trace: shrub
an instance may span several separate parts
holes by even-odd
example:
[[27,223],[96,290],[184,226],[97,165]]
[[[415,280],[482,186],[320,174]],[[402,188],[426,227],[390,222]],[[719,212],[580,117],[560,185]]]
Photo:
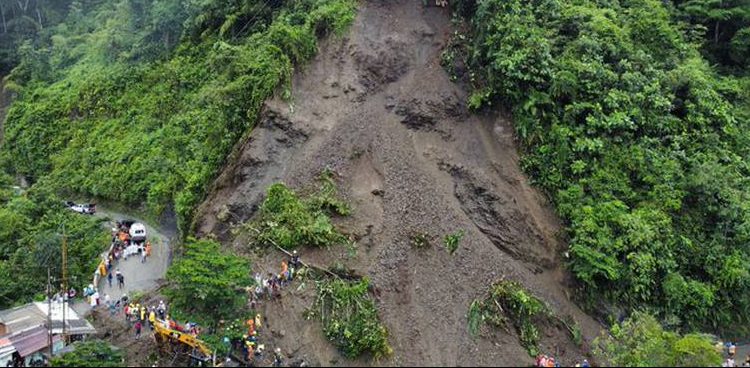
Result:
[[74,350],[59,356],[52,357],[50,361],[51,366],[56,367],[123,367],[125,366],[122,352],[118,348],[113,348],[110,344],[100,340],[90,340],[92,341],[79,342],[73,343]]
[[465,234],[463,230],[460,230],[448,235],[447,234],[444,240],[444,244],[446,249],[451,255],[457,250],[461,240]]
[[375,359],[392,355],[392,350],[387,341],[388,334],[386,329],[380,322],[374,303],[368,295],[369,282],[366,278],[354,283],[338,279],[333,280],[329,279],[317,282],[318,295],[315,309],[321,311],[320,317],[323,324],[326,337],[344,353],[348,358],[355,358],[366,352],[371,354]]
[[321,179],[322,183],[318,193],[301,199],[293,190],[280,183],[273,184],[269,187],[266,198],[261,206],[259,218],[246,226],[257,226],[257,240],[275,244],[286,249],[293,249],[303,245],[322,246],[346,242],[346,237],[335,229],[331,221],[330,215],[348,215],[352,211],[347,204],[336,197],[336,188],[329,174],[324,174]]
[[665,331],[654,317],[646,313],[636,312],[629,318],[611,328],[610,334],[604,334],[595,340],[595,346],[594,353],[603,360],[608,362],[614,366],[639,367],[650,367],[667,366],[672,367],[695,366],[718,366],[722,360],[720,349],[715,347],[707,336],[694,334],[682,336],[676,333]]
[[534,356],[538,353],[539,331],[536,324],[545,320],[549,320],[552,315],[546,305],[540,300],[526,291],[519,283],[507,280],[494,283],[490,289],[490,295],[482,300],[476,300],[472,302],[468,315],[470,333],[475,336],[478,332],[480,320],[496,327],[505,327],[509,321],[518,333],[521,344],[526,348],[530,356]]

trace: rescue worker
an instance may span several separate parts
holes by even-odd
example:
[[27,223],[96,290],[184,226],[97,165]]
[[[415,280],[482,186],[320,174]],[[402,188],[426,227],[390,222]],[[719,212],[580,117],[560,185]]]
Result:
[[149,313],[149,321],[150,327],[152,331],[154,330],[154,326],[156,319],[156,314],[154,310],[152,309]]
[[289,264],[291,268],[290,273],[290,282],[295,277],[297,272],[298,272],[300,265],[300,261],[299,256],[296,250],[294,250],[291,258]]
[[288,265],[286,261],[282,261],[281,264],[281,273],[280,278],[282,285],[286,285],[289,280],[290,280],[289,275],[289,270]]

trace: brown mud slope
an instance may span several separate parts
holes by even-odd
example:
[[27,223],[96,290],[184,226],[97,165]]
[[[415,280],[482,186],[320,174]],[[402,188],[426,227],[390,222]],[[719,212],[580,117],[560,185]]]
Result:
[[[576,318],[587,341],[595,336],[600,326],[569,301],[560,259],[559,223],[542,196],[534,190],[520,170],[510,122],[500,116],[471,115],[465,107],[466,92],[452,82],[439,64],[441,50],[451,31],[448,11],[436,7],[423,8],[420,1],[362,1],[355,23],[344,39],[333,39],[323,45],[317,58],[293,77],[293,101],[269,100],[258,125],[224,170],[197,216],[196,229],[202,235],[212,234],[231,244],[230,227],[253,216],[269,184],[280,180],[297,189],[311,188],[315,177],[326,167],[336,171],[341,192],[354,207],[354,216],[341,220],[339,226],[358,237],[358,253],[350,258],[343,249],[303,250],[303,258],[322,265],[340,261],[372,278],[381,317],[389,330],[395,357],[377,364],[398,365],[519,365],[532,363],[513,331],[485,331],[474,340],[467,331],[466,313],[472,300],[483,295],[492,282],[503,277],[519,281],[550,305],[557,314]],[[321,365],[343,362],[325,340],[318,323],[302,319],[301,312],[311,299],[298,294],[264,309],[283,349]],[[570,364],[582,354],[563,329],[547,328],[543,334],[542,350],[564,357],[563,363]],[[467,232],[457,252],[451,256],[442,247],[442,237],[461,228]],[[426,249],[412,249],[409,238],[417,232],[431,235],[433,247]],[[256,268],[267,270],[279,268],[275,261],[256,260]]]

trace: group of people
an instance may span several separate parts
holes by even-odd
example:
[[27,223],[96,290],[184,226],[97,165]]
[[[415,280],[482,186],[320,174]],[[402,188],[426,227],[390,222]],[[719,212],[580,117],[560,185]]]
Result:
[[302,264],[299,255],[295,249],[288,261],[284,259],[281,263],[281,268],[278,274],[271,272],[264,278],[260,272],[254,274],[256,288],[253,294],[254,298],[251,306],[254,310],[256,302],[266,295],[268,299],[272,299],[280,297],[280,292],[281,288],[289,284],[294,278],[299,271]]
[[[722,364],[722,367],[738,367],[737,361],[736,363],[735,358],[737,351],[737,345],[732,342],[728,342],[723,344],[720,342],[717,344],[721,346],[718,347],[723,350],[726,356],[726,358]],[[750,367],[750,355],[747,355],[744,361],[741,366],[744,367]]]
[[[152,331],[154,330],[154,326],[157,322],[157,319],[169,321],[171,329],[173,321],[171,321],[167,312],[167,307],[164,301],[160,301],[157,306],[148,306],[126,301],[128,296],[123,296],[122,303],[122,309],[126,322],[133,325],[136,339],[140,338],[143,327],[147,324]],[[194,332],[197,336],[197,326]]]
[[[262,328],[262,319],[260,314],[256,314],[255,316],[250,318],[244,323],[247,328],[247,333],[243,335],[241,340],[235,342],[234,349],[238,348],[237,344],[241,345],[242,356],[245,360],[246,366],[254,366],[256,362],[261,361],[265,350],[265,345],[260,344],[258,331]],[[283,362],[283,356],[280,348],[277,347],[273,352],[273,366],[278,367],[282,366]],[[230,342],[228,337],[224,337],[225,343],[229,344]]]
[[108,257],[108,261],[115,261],[121,258],[126,261],[130,256],[139,255],[141,263],[145,263],[148,256],[151,256],[152,246],[149,240],[138,242],[132,240],[128,231],[128,227],[126,224],[118,222],[116,227],[112,229],[112,238],[111,251]]
[[[560,367],[561,363],[551,356],[540,354],[536,358],[535,363],[535,367]],[[574,367],[583,367],[587,368],[591,366],[588,360],[584,359],[582,363],[576,363]]]

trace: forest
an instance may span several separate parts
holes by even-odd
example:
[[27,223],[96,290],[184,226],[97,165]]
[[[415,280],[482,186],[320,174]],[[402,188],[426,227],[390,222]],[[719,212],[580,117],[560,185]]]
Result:
[[469,25],[464,59],[472,71],[470,105],[478,109],[497,103],[511,111],[519,140],[523,146],[523,168],[553,201],[566,226],[569,245],[569,268],[580,282],[581,294],[591,310],[609,310],[605,303],[654,312],[667,326],[746,334],[750,305],[750,201],[750,137],[747,133],[750,122],[750,48],[750,1],[562,0],[506,1],[460,1],[459,10]]

